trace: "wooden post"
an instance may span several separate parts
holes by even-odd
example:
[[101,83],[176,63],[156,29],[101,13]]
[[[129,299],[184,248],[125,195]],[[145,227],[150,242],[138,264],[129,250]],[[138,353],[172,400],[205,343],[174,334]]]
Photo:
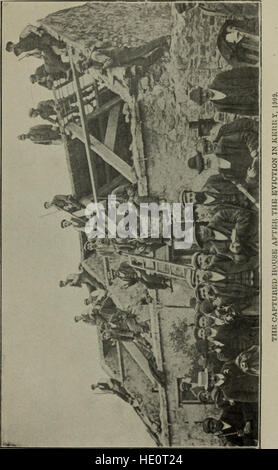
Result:
[[77,99],[80,113],[80,118],[84,136],[83,141],[85,145],[86,153],[87,158],[92,189],[95,204],[97,202],[97,180],[96,182],[97,175],[97,171],[95,162],[91,155],[90,138],[84,106],[82,96],[82,91],[80,85],[79,79],[76,71],[75,66],[73,59],[71,48],[68,48],[69,56],[73,74],[74,83],[75,83]]

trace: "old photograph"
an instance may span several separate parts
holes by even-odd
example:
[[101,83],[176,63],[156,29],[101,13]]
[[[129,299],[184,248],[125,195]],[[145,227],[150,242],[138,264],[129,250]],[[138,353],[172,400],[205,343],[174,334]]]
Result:
[[261,3],[256,1],[152,2],[6,2],[2,3],[3,211],[2,412],[2,447],[210,447],[260,447],[261,301],[261,45]]

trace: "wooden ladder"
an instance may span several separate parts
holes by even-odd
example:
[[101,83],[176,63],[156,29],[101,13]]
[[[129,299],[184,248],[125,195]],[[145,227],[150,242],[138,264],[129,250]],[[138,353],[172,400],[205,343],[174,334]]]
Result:
[[190,271],[194,269],[191,265],[181,265],[167,261],[161,260],[155,259],[157,258],[146,257],[139,255],[131,255],[128,253],[123,253],[128,257],[128,261],[130,265],[136,269],[142,270],[169,277],[170,278],[183,280],[187,282],[187,277]]

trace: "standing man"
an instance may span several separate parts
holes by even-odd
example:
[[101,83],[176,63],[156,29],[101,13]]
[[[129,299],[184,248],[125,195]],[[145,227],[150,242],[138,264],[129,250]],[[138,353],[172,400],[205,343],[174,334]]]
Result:
[[37,50],[40,52],[47,50],[50,47],[54,47],[56,52],[60,52],[61,49],[65,49],[66,45],[49,34],[42,29],[32,25],[28,25],[21,33],[19,37],[19,41],[15,44],[10,41],[6,44],[6,52],[13,52],[18,58],[22,53]]
[[52,208],[50,207],[55,207],[59,210],[63,210],[67,212],[73,213],[74,212],[82,209],[83,208],[82,204],[71,195],[55,195],[51,202],[45,202],[44,204],[44,208],[47,209]]
[[33,118],[40,117],[40,118],[48,121],[54,124],[57,124],[57,112],[55,106],[55,102],[52,98],[48,100],[44,100],[39,102],[36,108],[31,108],[29,114],[30,117]]
[[46,124],[39,124],[41,125],[34,126],[30,128],[28,133],[17,136],[19,140],[23,141],[28,139],[35,144],[49,145],[52,144],[62,144],[61,138],[60,131],[59,127],[54,126]]
[[249,116],[258,115],[259,111],[259,69],[256,67],[248,67],[246,66],[233,69],[219,73],[208,88],[209,89],[203,89],[202,87],[198,87],[192,90],[189,95],[190,99],[200,106],[210,100],[215,106],[219,112],[224,112]]

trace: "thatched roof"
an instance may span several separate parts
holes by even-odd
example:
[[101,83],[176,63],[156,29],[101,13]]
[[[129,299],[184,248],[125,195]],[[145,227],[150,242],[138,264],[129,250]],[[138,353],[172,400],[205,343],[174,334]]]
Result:
[[98,41],[111,41],[117,47],[130,46],[136,46],[147,42],[162,35],[166,35],[170,33],[170,4],[128,3],[116,2],[112,3],[108,2],[90,2],[83,5],[58,11],[47,16],[38,22],[50,32],[55,33],[68,42],[72,42],[84,49],[89,49]]

